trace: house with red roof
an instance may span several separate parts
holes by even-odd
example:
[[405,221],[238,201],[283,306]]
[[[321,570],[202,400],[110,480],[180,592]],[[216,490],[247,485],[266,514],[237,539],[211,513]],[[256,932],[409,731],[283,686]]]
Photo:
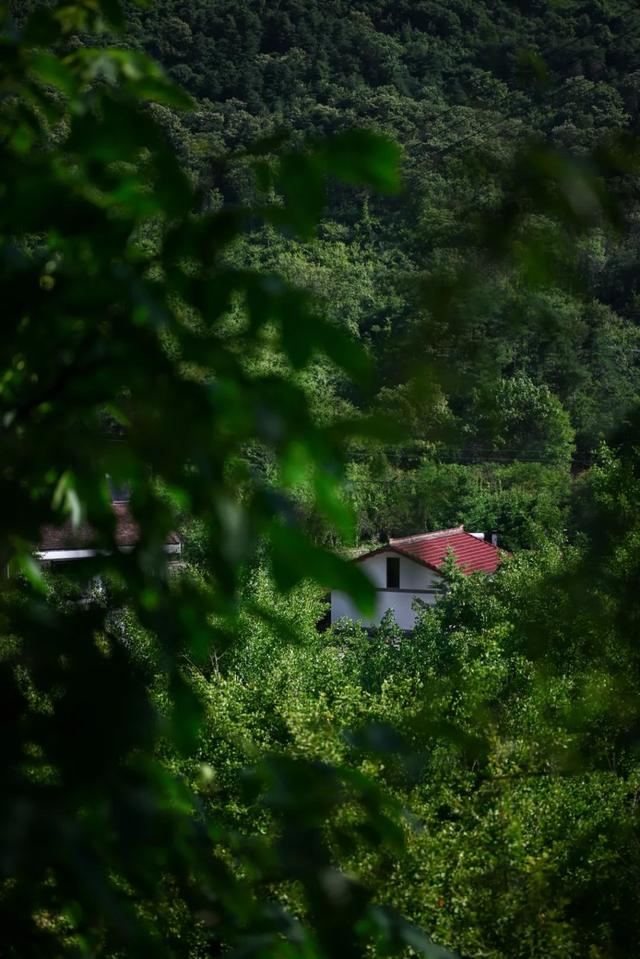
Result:
[[440,569],[450,555],[463,574],[468,575],[475,573],[493,574],[500,564],[503,553],[495,543],[485,541],[484,534],[467,532],[461,525],[455,528],[389,540],[389,543],[359,556],[355,560],[374,584],[376,591],[376,606],[372,617],[363,617],[346,594],[336,590],[331,593],[331,618],[332,624],[345,617],[368,627],[378,625],[387,611],[391,610],[400,629],[410,630],[414,627],[420,605],[433,605],[441,595],[445,582]]

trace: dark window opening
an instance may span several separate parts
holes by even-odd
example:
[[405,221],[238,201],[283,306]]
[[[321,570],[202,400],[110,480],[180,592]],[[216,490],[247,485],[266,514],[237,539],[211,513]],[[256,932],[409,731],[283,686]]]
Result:
[[400,584],[400,561],[399,557],[387,557],[387,588],[399,588]]
[[127,483],[117,483],[112,480],[111,477],[107,477],[111,496],[112,503],[128,503],[130,500],[130,489]]

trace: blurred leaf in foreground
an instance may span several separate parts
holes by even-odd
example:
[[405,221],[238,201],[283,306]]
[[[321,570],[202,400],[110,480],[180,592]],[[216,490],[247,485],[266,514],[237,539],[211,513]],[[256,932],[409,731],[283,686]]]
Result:
[[[68,955],[187,956],[235,948],[238,955],[358,955],[374,934],[369,896],[359,885],[347,900],[338,894],[352,882],[333,870],[320,819],[306,820],[310,769],[292,760],[277,786],[292,815],[279,848],[260,851],[207,819],[184,783],[157,756],[190,753],[198,739],[203,707],[184,678],[184,662],[201,662],[233,640],[238,577],[261,539],[272,535],[274,568],[283,589],[309,577],[352,591],[365,609],[371,601],[369,585],[344,562],[312,545],[296,525],[290,501],[236,468],[248,443],[290,463],[295,448],[315,471],[320,506],[346,521],[322,477],[341,478],[341,457],[329,430],[315,424],[302,394],[282,375],[249,373],[241,358],[258,347],[265,324],[293,368],[302,367],[321,351],[350,373],[366,373],[366,359],[342,332],[333,329],[287,284],[230,268],[223,255],[245,226],[262,218],[292,232],[308,232],[321,209],[326,175],[378,189],[397,189],[397,153],[385,140],[348,133],[303,155],[289,154],[279,160],[279,195],[270,207],[200,214],[197,191],[148,109],[148,100],[184,110],[191,101],[146,57],[107,46],[79,47],[76,33],[123,26],[120,0],[64,0],[34,7],[20,31],[2,11],[0,135],[1,140],[0,273],[5,321],[0,360],[0,517],[3,566],[26,573],[3,579],[0,593],[3,792],[0,798],[0,912],[5,956]],[[100,551],[85,568],[108,585],[115,602],[67,603],[41,582],[33,555],[43,525],[89,524]],[[182,509],[202,523],[210,565],[206,580],[196,584],[168,573],[163,546]],[[116,551],[108,479],[130,489],[130,507],[140,535],[132,553]],[[273,877],[299,879],[312,921],[307,931],[264,893]],[[319,814],[329,815],[342,795],[335,771],[321,772]],[[222,318],[234,298],[247,303],[250,322],[229,335]],[[147,660],[124,641],[124,615],[146,636]],[[387,924],[382,933],[392,950],[410,942],[402,925]],[[304,849],[305,874],[292,866]],[[322,886],[327,907],[315,909]]]

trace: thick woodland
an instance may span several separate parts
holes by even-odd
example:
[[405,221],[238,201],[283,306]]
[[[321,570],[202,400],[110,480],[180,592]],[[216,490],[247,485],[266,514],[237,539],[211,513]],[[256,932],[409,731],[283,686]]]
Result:
[[[617,0],[576,2],[161,0],[145,5],[108,0],[31,0],[0,11],[0,279],[5,322],[0,354],[0,714],[0,953],[10,959],[206,959],[384,959],[630,959],[640,936],[640,653],[640,446],[638,284],[640,11]],[[388,617],[372,635],[346,620],[319,631],[329,587],[349,591],[364,612],[372,608],[372,586],[344,556],[346,547],[458,522],[496,532],[513,552],[491,579],[445,569],[447,591],[407,638]],[[44,568],[36,553],[43,524],[91,524],[97,551],[61,572]],[[118,550],[110,493],[127,487],[139,538],[132,552]],[[163,545],[180,528],[185,549],[179,568],[168,568]]]
[[[593,156],[613,140],[638,134],[640,93],[640,12],[633,3],[577,2],[345,2],[162,0],[147,10],[131,9],[127,39],[162,62],[171,77],[196,97],[197,109],[183,116],[161,108],[162,119],[201,188],[204,208],[236,202],[252,189],[241,165],[226,162],[254,149],[274,150],[280,137],[300,144],[356,126],[384,133],[401,145],[404,189],[398,197],[375,197],[353,188],[331,185],[319,230],[303,243],[257,229],[234,251],[238,261],[279,273],[315,294],[329,318],[358,337],[372,356],[374,375],[366,391],[356,393],[329,370],[320,368],[305,383],[321,415],[352,407],[384,413],[397,423],[382,455],[353,450],[351,477],[360,541],[461,522],[479,529],[497,529],[508,546],[532,546],[568,523],[566,495],[572,476],[582,472],[639,392],[640,350],[637,274],[638,196],[627,176],[596,170],[597,187],[611,191],[618,203],[617,220],[604,224],[596,214],[578,237],[568,223],[558,226],[552,201],[543,210],[526,188],[537,174],[518,165],[518,157],[536,144],[554,151],[554,161],[594,166]],[[519,257],[516,236],[510,259],[500,256],[500,220],[514,203],[519,207],[519,228],[535,239],[529,263]],[[572,168],[574,207],[588,219],[596,202]],[[494,233],[488,249],[487,217]]]

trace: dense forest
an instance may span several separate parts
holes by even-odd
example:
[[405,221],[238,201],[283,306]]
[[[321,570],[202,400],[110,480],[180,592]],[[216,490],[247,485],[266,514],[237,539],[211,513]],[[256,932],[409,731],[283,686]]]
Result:
[[[278,135],[302,142],[357,126],[384,133],[402,146],[403,193],[388,199],[333,185],[318,233],[302,244],[256,230],[236,253],[240,261],[278,272],[317,295],[328,315],[360,338],[374,359],[375,377],[366,394],[358,396],[325,372],[307,384],[321,410],[344,404],[386,411],[406,428],[374,462],[363,450],[353,452],[352,485],[363,540],[465,522],[471,528],[499,530],[508,546],[531,546],[567,523],[566,494],[571,475],[582,471],[638,392],[640,350],[636,280],[637,198],[619,176],[612,186],[623,206],[626,231],[608,230],[598,223],[577,242],[558,234],[551,219],[540,215],[535,224],[539,247],[554,264],[542,263],[534,294],[519,274],[521,265],[487,258],[482,217],[498,210],[518,187],[507,172],[520,150],[538,141],[588,164],[589,153],[615,135],[638,133],[640,11],[631,3],[382,2],[223,2],[164,0],[145,11],[131,10],[129,37],[163,63],[171,77],[197,97],[196,110],[180,117],[166,110],[163,119],[202,188],[204,204],[231,203],[248,188],[239,166],[221,170],[222,160]],[[442,285],[456,290],[455,308],[442,317],[432,299]]]
[[[431,959],[624,959],[634,955],[640,933],[640,653],[640,323],[638,279],[640,140],[640,8],[620,0],[153,0],[27,0],[0,7],[0,280],[7,323],[0,352],[0,546],[3,574],[0,580],[0,882],[1,954],[11,958],[320,959],[423,956]],[[507,551],[495,576],[465,575],[447,561],[440,601],[421,611],[409,637],[387,615],[374,631],[346,619],[322,629],[328,588],[348,591],[363,612],[372,609],[372,585],[346,557],[372,543],[458,524],[498,534]],[[37,550],[43,524],[94,530],[96,548],[56,573]],[[112,490],[125,490],[138,539],[131,551],[117,548]],[[182,562],[169,566],[164,544],[180,530]]]

